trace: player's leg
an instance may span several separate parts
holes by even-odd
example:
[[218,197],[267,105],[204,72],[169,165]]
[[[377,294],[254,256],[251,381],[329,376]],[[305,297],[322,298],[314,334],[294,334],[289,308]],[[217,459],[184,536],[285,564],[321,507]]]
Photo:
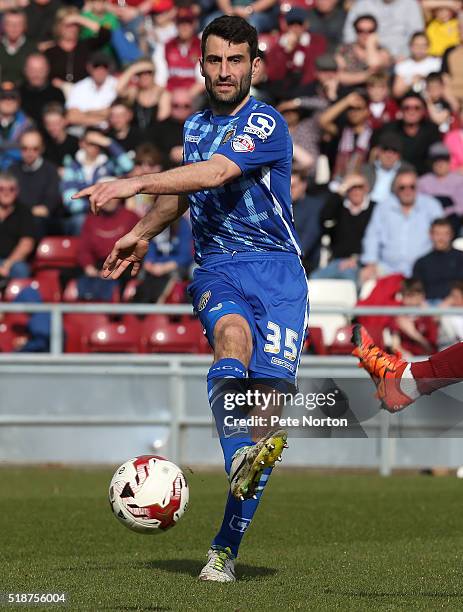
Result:
[[[214,363],[208,372],[208,393],[211,406],[216,422],[221,445],[224,453],[225,467],[228,474],[232,468],[233,456],[243,448],[243,453],[254,448],[250,428],[226,426],[224,422],[226,395],[234,395],[247,375],[247,369],[253,348],[252,312],[237,289],[227,279],[224,273],[217,274],[214,270],[202,270],[197,275],[198,279],[190,290],[195,308],[199,315],[215,354]],[[237,555],[239,546],[257,508],[266,477],[264,475],[256,493],[256,499],[238,500],[229,492],[222,525],[208,553],[208,562],[200,574],[200,579],[213,581],[228,582],[234,580],[234,559]],[[245,413],[240,414],[235,408],[234,415],[245,417]]]
[[409,363],[399,357],[389,354],[378,347],[365,329],[359,325],[354,325],[352,342],[357,345],[352,354],[360,359],[360,364],[370,375],[377,388],[377,397],[381,400],[383,407],[392,412],[400,411],[422,395],[429,394],[438,389],[459,382],[463,379],[463,343],[458,343],[440,352],[421,362]]
[[[231,489],[226,503],[222,524],[212,543],[208,554],[209,558],[200,575],[200,580],[229,581],[233,580],[233,561],[236,557],[243,537],[250,524],[256,511],[269,474],[264,472],[266,468],[272,467],[282,452],[286,437],[277,432],[254,443],[249,428],[228,426],[223,423],[226,415],[224,396],[240,390],[233,378],[239,376],[249,363],[253,346],[251,332],[246,319],[239,314],[230,314],[219,318],[214,329],[214,349],[215,361],[209,372],[208,379],[208,387],[211,406],[214,414],[225,459],[225,468],[229,476]],[[234,418],[246,417],[245,413],[240,413],[235,408],[232,412]],[[254,496],[249,499],[243,498],[248,494]]]

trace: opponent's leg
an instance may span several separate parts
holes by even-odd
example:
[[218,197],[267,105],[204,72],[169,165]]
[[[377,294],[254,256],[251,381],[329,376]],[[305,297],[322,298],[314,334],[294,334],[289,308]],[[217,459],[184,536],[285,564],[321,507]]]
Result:
[[378,347],[363,327],[359,325],[354,325],[352,342],[357,346],[352,353],[360,359],[360,364],[370,375],[377,388],[377,396],[381,401],[384,407],[391,412],[398,412],[415,401],[420,395],[429,394],[438,389],[459,382],[463,379],[463,343],[458,343],[432,356],[423,362],[409,363],[399,357],[389,354]]

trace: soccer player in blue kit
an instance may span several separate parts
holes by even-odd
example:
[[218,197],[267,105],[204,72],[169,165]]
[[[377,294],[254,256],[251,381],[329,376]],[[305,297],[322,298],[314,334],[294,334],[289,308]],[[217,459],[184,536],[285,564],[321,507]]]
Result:
[[307,328],[308,289],[292,218],[290,187],[292,144],[285,121],[274,108],[250,96],[251,80],[260,68],[256,30],[240,17],[223,16],[210,23],[203,32],[201,68],[211,108],[198,112],[186,120],[184,128],[184,166],[163,172],[98,184],[83,190],[74,197],[88,196],[94,214],[112,198],[127,198],[140,192],[159,195],[152,209],[131,231],[116,242],[104,265],[104,276],[118,278],[130,264],[134,275],[138,272],[150,240],[189,209],[195,246],[195,258],[199,266],[189,289],[194,305],[214,352],[214,361],[207,378],[209,400],[217,424],[230,486],[223,522],[208,552],[208,560],[199,577],[203,580],[227,582],[235,581],[234,563],[242,537],[250,524],[271,471],[286,445],[286,431],[271,431],[255,442],[247,428],[224,425],[224,396],[244,379],[274,380],[276,389],[281,382],[294,383]]

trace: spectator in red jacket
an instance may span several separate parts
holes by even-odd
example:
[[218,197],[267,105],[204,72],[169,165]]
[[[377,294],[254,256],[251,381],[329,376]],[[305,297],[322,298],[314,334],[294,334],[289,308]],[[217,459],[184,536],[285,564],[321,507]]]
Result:
[[198,23],[196,15],[191,8],[183,7],[178,9],[176,20],[177,26],[177,36],[166,43],[163,54],[154,54],[159,78],[164,74],[167,80],[164,84],[169,92],[178,89],[188,89],[193,97],[202,92],[204,88],[203,82],[199,70],[199,59],[201,55],[201,45],[197,30]]
[[306,93],[307,86],[315,81],[315,58],[326,52],[327,46],[326,39],[321,35],[309,32],[309,24],[306,11],[298,6],[290,10],[285,16],[286,30],[280,37],[278,43],[271,48],[266,56],[266,63],[268,79],[275,96],[280,99],[290,99]]
[[[110,301],[114,288],[118,281],[109,281],[102,278],[101,273],[103,264],[115,241],[122,236],[130,231],[139,219],[137,215],[125,208],[123,200],[117,199],[112,199],[97,216],[88,214],[82,228],[80,239],[80,247],[77,261],[85,274],[77,280],[79,298],[89,301]],[[104,181],[110,180],[114,177],[105,177]],[[124,277],[122,283],[127,282]]]

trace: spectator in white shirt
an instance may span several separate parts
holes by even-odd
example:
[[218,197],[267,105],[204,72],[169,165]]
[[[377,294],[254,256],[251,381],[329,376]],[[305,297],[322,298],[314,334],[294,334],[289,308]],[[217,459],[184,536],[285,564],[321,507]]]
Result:
[[96,52],[91,58],[87,68],[89,76],[77,82],[72,88],[66,103],[68,124],[84,127],[104,127],[109,113],[109,107],[116,97],[117,93],[117,79],[110,74],[112,61],[106,54],[101,52]]
[[425,32],[417,32],[410,38],[410,58],[397,63],[395,67],[395,78],[393,88],[393,93],[396,98],[402,97],[407,91],[412,90],[418,93],[424,92],[426,85],[426,78],[429,74],[440,71],[441,67],[441,58],[435,57],[429,55],[429,41]]

